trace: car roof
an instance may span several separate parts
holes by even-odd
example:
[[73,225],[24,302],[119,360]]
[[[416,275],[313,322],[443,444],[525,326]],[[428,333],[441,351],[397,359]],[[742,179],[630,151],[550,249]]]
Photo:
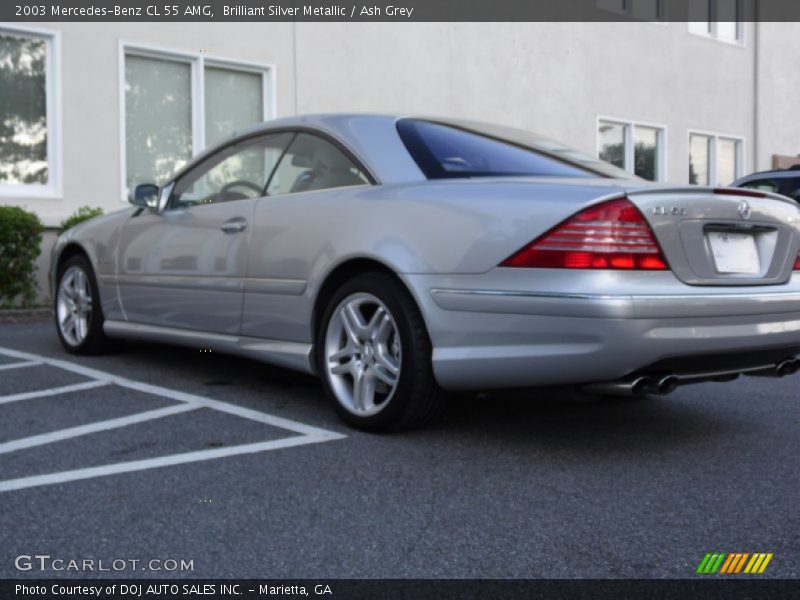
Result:
[[800,177],[800,165],[799,165],[785,169],[778,169],[758,172],[739,178],[734,184],[734,185],[740,182],[747,182],[755,179],[768,178],[781,178]]
[[[348,150],[366,169],[375,181],[383,184],[423,182],[427,179],[403,143],[397,130],[397,121],[406,118],[424,120],[484,132],[499,138],[513,140],[520,136],[520,145],[542,144],[541,152],[549,153],[545,146],[553,146],[552,155],[571,149],[528,131],[501,125],[432,115],[408,113],[374,113],[348,112],[344,113],[322,113],[282,117],[258,123],[236,131],[218,144],[203,151],[172,178],[177,178],[199,161],[216,152],[223,146],[254,135],[285,130],[309,130],[322,133]],[[597,160],[598,165],[603,165],[603,169],[586,166],[600,176],[627,179],[632,176]]]

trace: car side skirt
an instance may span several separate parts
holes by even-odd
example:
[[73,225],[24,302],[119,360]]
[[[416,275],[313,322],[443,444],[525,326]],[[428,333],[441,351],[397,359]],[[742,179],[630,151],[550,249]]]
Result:
[[242,356],[309,374],[315,374],[312,357],[312,344],[304,343],[211,333],[207,332],[132,323],[121,321],[108,320],[103,324],[106,335],[113,338],[141,340],[162,343],[176,344],[192,348],[204,349]]

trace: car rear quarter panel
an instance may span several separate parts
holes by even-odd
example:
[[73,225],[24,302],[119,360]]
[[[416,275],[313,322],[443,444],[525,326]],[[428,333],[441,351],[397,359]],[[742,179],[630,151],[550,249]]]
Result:
[[488,272],[514,252],[592,200],[617,195],[620,189],[607,183],[564,186],[547,180],[539,182],[507,180],[503,182],[448,181],[399,185],[366,186],[265,198],[257,204],[252,231],[244,306],[243,335],[308,342],[312,335],[310,325],[315,299],[328,274],[344,262],[358,258],[372,259],[385,265],[403,278],[410,274],[478,274]]

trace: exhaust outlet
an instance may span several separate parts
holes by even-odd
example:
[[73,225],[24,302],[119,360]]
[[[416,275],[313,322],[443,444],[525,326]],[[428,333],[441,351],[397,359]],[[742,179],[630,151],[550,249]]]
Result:
[[679,386],[679,379],[673,375],[666,375],[659,378],[655,384],[654,391],[661,395],[666,395],[671,393]]
[[783,377],[797,373],[800,368],[800,360],[796,359],[787,359],[778,363],[771,367],[746,373],[747,375],[759,377]]
[[799,361],[795,360],[785,360],[777,365],[776,370],[777,375],[780,377],[791,375],[797,372],[800,366]]
[[648,377],[641,376],[625,380],[597,383],[580,386],[581,390],[587,393],[601,395],[636,397],[642,396],[650,390],[653,384],[652,380]]

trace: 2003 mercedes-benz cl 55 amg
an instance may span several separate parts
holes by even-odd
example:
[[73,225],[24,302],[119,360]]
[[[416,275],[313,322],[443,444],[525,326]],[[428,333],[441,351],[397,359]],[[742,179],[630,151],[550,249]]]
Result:
[[54,249],[52,265],[57,331],[67,351],[78,353],[99,352],[115,338],[140,338],[236,353],[317,375],[342,419],[368,431],[419,426],[442,409],[443,391],[573,385],[596,394],[668,393],[681,383],[730,380],[741,374],[785,375],[797,371],[800,348],[800,215],[797,204],[779,195],[736,189],[654,184],[634,178],[607,164],[526,132],[483,124],[445,119],[345,114],[278,119],[249,129],[199,156],[163,186],[137,185],[130,208],[89,221],[62,234]]

